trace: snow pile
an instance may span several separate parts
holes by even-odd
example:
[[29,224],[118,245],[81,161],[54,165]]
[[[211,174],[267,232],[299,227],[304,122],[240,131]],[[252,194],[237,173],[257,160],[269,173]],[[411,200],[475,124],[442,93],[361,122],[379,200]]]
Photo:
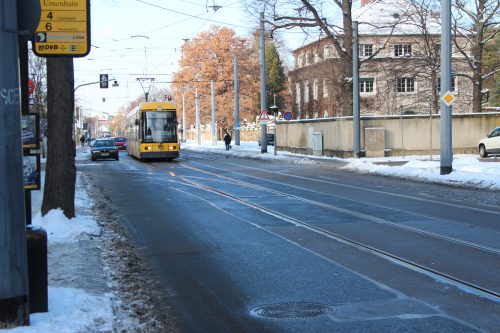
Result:
[[279,151],[274,156],[274,146],[267,146],[267,153],[261,153],[261,149],[256,142],[242,142],[239,146],[232,144],[232,149],[226,152],[223,142],[218,142],[215,146],[210,142],[203,142],[199,145],[193,141],[182,143],[182,150],[217,153],[244,158],[275,160],[287,160],[291,163],[305,165],[328,160],[337,161],[341,164],[345,163],[344,170],[368,174],[369,173],[442,184],[457,185],[483,189],[500,190],[500,163],[479,161],[476,155],[453,155],[453,173],[446,175],[440,175],[440,165],[439,156],[433,156],[430,161],[428,156],[414,156],[379,158],[362,158],[358,159],[350,158],[344,159],[332,157],[295,154],[284,151]]
[[96,235],[100,234],[100,229],[94,219],[90,216],[81,216],[77,218],[68,219],[61,209],[50,210],[43,218],[39,212],[32,222],[33,226],[41,227],[46,230],[49,243],[61,243],[76,242],[85,235]]
[[19,327],[5,331],[16,333],[57,333],[90,332],[108,332],[112,331],[113,316],[110,299],[106,296],[99,297],[89,295],[82,290],[71,288],[54,288],[50,287],[48,291],[49,307],[49,312],[45,313],[30,314],[30,326],[24,327]]
[[414,156],[409,158],[409,161],[400,166],[376,165],[374,160],[362,159],[353,159],[342,169],[364,173],[370,173],[387,176],[393,176],[406,179],[410,179],[445,184],[456,185],[460,184],[464,186],[486,189],[500,190],[500,168],[498,163],[490,162],[481,162],[475,157],[468,155],[459,155],[454,158],[453,163],[453,172],[447,175],[440,175],[440,161],[421,160]]

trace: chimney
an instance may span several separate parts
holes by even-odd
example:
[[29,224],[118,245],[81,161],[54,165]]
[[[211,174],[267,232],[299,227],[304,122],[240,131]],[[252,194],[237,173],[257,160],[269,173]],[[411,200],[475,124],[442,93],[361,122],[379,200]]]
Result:
[[362,7],[371,2],[373,0],[360,0],[360,6]]

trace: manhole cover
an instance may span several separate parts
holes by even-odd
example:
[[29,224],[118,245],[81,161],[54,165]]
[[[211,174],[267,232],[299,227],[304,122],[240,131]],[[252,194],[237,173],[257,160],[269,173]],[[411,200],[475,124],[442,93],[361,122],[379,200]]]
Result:
[[305,318],[316,317],[324,314],[333,310],[329,307],[321,304],[314,303],[300,302],[292,302],[290,303],[286,303],[274,304],[260,307],[256,308],[251,311],[252,314],[257,316],[269,318],[284,319],[300,319]]

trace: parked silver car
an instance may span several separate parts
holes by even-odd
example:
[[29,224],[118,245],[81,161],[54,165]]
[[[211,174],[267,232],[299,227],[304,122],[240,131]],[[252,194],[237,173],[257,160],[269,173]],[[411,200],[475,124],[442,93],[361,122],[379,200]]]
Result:
[[500,154],[500,127],[496,127],[491,133],[487,135],[487,137],[479,141],[478,145],[479,155],[482,157],[487,157],[489,153],[490,154]]

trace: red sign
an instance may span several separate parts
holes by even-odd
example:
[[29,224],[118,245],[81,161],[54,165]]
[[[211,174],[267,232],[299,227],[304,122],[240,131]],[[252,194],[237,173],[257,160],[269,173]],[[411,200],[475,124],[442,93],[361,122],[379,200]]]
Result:
[[34,91],[35,87],[35,86],[32,80],[30,79],[28,82],[28,87],[29,85],[28,91],[29,95],[32,95]]
[[260,114],[259,118],[257,119],[260,121],[269,121],[270,119],[270,118],[266,110],[264,109],[263,109]]

